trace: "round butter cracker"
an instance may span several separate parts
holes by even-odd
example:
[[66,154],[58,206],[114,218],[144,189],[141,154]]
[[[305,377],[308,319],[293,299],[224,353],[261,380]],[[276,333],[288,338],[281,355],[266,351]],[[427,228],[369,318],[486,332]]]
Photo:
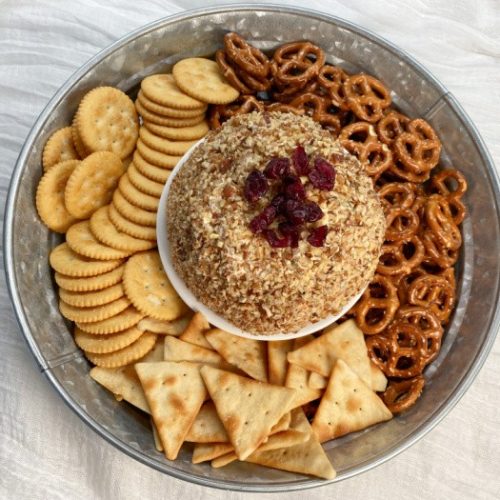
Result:
[[153,113],[145,108],[139,100],[135,100],[135,106],[137,111],[142,117],[145,122],[150,122],[159,125],[173,127],[183,127],[192,126],[197,124],[201,122],[205,119],[205,113],[201,113],[193,117],[179,118],[169,117],[155,113]]
[[140,138],[137,143],[137,150],[142,157],[147,161],[159,167],[172,169],[182,157],[182,154],[176,155],[171,155],[157,151],[147,146]]
[[78,219],[67,211],[65,203],[65,190],[69,179],[74,171],[81,162],[78,160],[66,160],[52,166],[43,176],[39,182],[36,194],[36,208],[41,219],[48,228],[55,232],[64,233]]
[[139,225],[155,227],[157,214],[137,207],[130,203],[122,194],[120,190],[116,190],[113,196],[112,204],[121,215],[127,219]]
[[116,315],[130,306],[130,302],[125,296],[112,302],[99,306],[83,308],[69,305],[60,299],[59,306],[60,312],[65,318],[78,323],[87,323],[100,321]]
[[90,152],[105,151],[110,151],[116,154],[123,160],[133,152],[138,135],[139,123],[133,101],[122,91],[113,87],[97,87],[86,94],[80,104],[75,119],[75,124],[83,146]]
[[165,106],[158,104],[153,101],[149,100],[140,90],[138,94],[138,99],[144,108],[152,113],[162,116],[172,118],[191,118],[199,116],[201,113],[205,113],[207,108],[206,104],[201,108],[190,110],[178,109]]
[[59,296],[62,301],[70,306],[87,308],[85,307],[91,307],[100,306],[114,301],[124,296],[124,291],[121,283],[109,287],[101,290],[89,292],[73,292],[65,290],[62,288],[59,289]]
[[94,354],[104,354],[116,351],[124,348],[136,341],[139,337],[143,336],[143,332],[134,327],[132,327],[119,333],[107,335],[100,335],[90,334],[76,327],[75,326],[74,336],[75,342],[81,349]]
[[107,319],[95,322],[87,323],[77,323],[78,328],[90,334],[103,335],[112,334],[126,330],[138,324],[140,320],[146,316],[146,315],[137,310],[134,306],[130,306],[118,314]]
[[71,127],[64,127],[54,132],[47,141],[44,148],[42,156],[42,164],[44,171],[46,171],[57,163],[64,161],[81,159],[80,158],[77,151],[74,146]]
[[138,171],[140,171],[142,174],[150,179],[163,184],[167,181],[171,173],[169,169],[156,166],[148,162],[136,151],[134,154],[134,163]]
[[68,180],[65,191],[65,202],[68,212],[74,216],[81,219],[85,219],[89,217],[99,208],[109,203],[116,188],[119,179],[125,171],[124,167],[120,158],[114,153],[102,151],[91,154],[77,166]]
[[157,104],[177,109],[187,109],[185,110],[197,109],[206,107],[205,103],[195,99],[182,92],[176,84],[175,80],[171,74],[155,74],[144,78],[141,83],[141,89],[145,97],[152,101],[156,102]]
[[84,278],[78,278],[72,277],[56,272],[55,275],[55,280],[58,286],[68,291],[77,292],[90,292],[104,289],[114,285],[122,281],[122,278],[124,269],[124,265],[122,265],[106,273],[95,276],[92,276]]
[[237,99],[240,93],[234,88],[233,88],[222,74],[216,62],[212,60],[203,58],[188,58],[179,61],[174,66],[172,72],[177,86],[184,92],[194,98],[207,103],[216,104],[227,104]]
[[110,246],[117,249],[129,252],[137,252],[150,249],[156,247],[156,241],[135,238],[118,230],[109,217],[109,206],[105,206],[96,211],[90,220],[90,227],[92,232],[97,239],[106,245]]
[[73,225],[68,230],[66,236],[66,240],[71,249],[75,252],[86,257],[102,260],[108,260],[121,259],[129,256],[131,252],[116,249],[112,247],[103,244],[95,238],[90,228],[90,224],[88,220]]
[[154,197],[146,194],[137,189],[131,182],[128,175],[124,175],[120,180],[119,185],[119,190],[123,195],[130,203],[143,209],[155,212],[157,211],[159,203],[159,197]]
[[123,282],[126,294],[129,299],[137,309],[145,313],[152,318],[162,320],[173,320],[183,315],[188,311],[187,307],[176,293],[164,271],[159,255],[157,251],[150,251],[137,254],[133,256],[127,261],[123,278]]
[[110,205],[108,214],[111,221],[118,230],[135,238],[146,240],[156,240],[156,227],[145,226],[132,222],[121,215],[113,205]]
[[127,172],[129,179],[134,186],[138,189],[146,194],[157,197],[161,197],[164,187],[164,183],[157,182],[150,179],[143,175],[137,168],[133,162]]
[[158,136],[153,133],[146,127],[141,127],[140,132],[140,139],[145,145],[154,150],[165,154],[182,156],[197,142],[196,140],[188,141],[171,140]]
[[62,243],[52,250],[49,257],[49,261],[52,268],[59,273],[71,277],[85,277],[96,276],[110,271],[118,267],[123,263],[123,259],[109,260],[99,260],[91,259],[76,253],[71,249],[67,243]]
[[129,364],[140,359],[153,349],[156,341],[156,335],[148,332],[146,332],[138,338],[135,342],[120,350],[106,354],[96,354],[84,351],[86,356],[94,365],[106,368],[115,368]]
[[196,125],[188,127],[182,127],[178,128],[158,125],[149,122],[145,122],[144,125],[149,131],[158,136],[173,140],[199,140],[207,134],[209,130],[208,121],[204,120]]

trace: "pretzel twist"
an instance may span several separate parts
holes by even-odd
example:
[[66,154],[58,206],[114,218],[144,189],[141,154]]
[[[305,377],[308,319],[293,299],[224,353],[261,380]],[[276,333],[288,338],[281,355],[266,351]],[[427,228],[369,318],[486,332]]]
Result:
[[247,43],[241,36],[233,32],[224,35],[224,46],[228,59],[247,74],[259,79],[266,79],[270,72],[270,62],[266,55],[257,48]]
[[372,123],[376,122],[382,118],[384,110],[391,105],[391,99],[389,91],[380,81],[371,76],[363,74],[359,74],[348,77],[344,83],[344,89],[347,99],[347,103],[349,107],[359,119]]
[[421,240],[418,235],[414,235],[407,241],[401,241],[393,243],[387,243],[382,246],[377,272],[386,276],[393,276],[407,274],[411,272],[416,267],[423,262],[425,255],[425,248]]
[[423,390],[425,383],[423,376],[418,376],[407,380],[397,381],[390,381],[385,392],[382,394],[382,398],[385,404],[393,414],[398,414],[407,410],[413,406],[420,396]]
[[396,288],[390,280],[385,276],[376,274],[355,308],[356,321],[360,329],[367,335],[373,335],[382,332],[392,321],[399,306],[399,302]]
[[380,140],[387,145],[392,145],[395,140],[399,135],[407,130],[407,126],[411,119],[399,112],[389,111],[377,124],[377,133]]

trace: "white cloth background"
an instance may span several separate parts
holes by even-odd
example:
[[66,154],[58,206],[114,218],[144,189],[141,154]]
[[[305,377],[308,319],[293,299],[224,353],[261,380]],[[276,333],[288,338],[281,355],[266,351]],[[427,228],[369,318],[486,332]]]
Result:
[[[149,469],[118,451],[94,433],[69,410],[37,369],[33,358],[23,341],[3,281],[0,285],[0,311],[2,322],[0,337],[0,497],[11,499],[141,499],[160,498],[192,500],[253,498],[257,495],[212,490],[182,482]],[[189,8],[201,7],[215,2],[202,0],[150,1],[132,0],[114,1],[0,0],[0,191],[2,216],[10,175],[23,142],[36,118],[51,96],[72,72],[97,52],[129,31],[156,19]],[[436,75],[460,101],[475,122],[500,168],[500,2],[496,0],[369,0],[301,0],[288,3],[326,11],[369,28],[408,51]],[[413,447],[389,462],[359,477],[319,489],[274,496],[281,499],[332,498],[369,499],[500,499],[500,337],[485,366],[467,394],[439,426]]]

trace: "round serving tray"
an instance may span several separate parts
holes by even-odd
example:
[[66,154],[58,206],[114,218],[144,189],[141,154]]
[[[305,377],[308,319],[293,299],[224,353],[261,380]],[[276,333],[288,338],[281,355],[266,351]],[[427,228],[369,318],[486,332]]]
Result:
[[212,469],[208,464],[192,465],[187,450],[173,463],[155,451],[148,417],[126,404],[118,402],[87,375],[90,366],[74,343],[70,330],[58,311],[57,296],[48,262],[48,252],[60,240],[42,224],[37,215],[34,202],[36,186],[41,175],[41,153],[46,140],[55,129],[69,124],[81,98],[89,89],[102,84],[117,86],[134,96],[141,80],[145,75],[168,70],[177,60],[192,56],[210,56],[221,46],[224,32],[235,30],[262,49],[270,49],[287,41],[307,39],[321,46],[327,55],[327,61],[341,65],[350,72],[364,71],[382,79],[391,90],[394,103],[408,116],[425,118],[435,128],[443,143],[441,165],[458,167],[468,179],[469,189],[464,200],[469,213],[463,225],[464,244],[457,271],[459,285],[457,306],[447,330],[439,357],[426,371],[427,385],[423,395],[411,410],[388,422],[325,444],[325,448],[338,472],[337,481],[354,476],[384,462],[413,444],[433,428],[453,407],[471,384],[490,351],[499,326],[500,242],[499,180],[492,161],[475,127],[452,95],[422,66],[398,48],[370,32],[333,16],[307,10],[280,6],[251,4],[227,6],[186,12],[165,18],[132,32],[101,52],[81,68],[62,86],[43,111],[28,136],[14,170],[7,202],[4,229],[4,253],[8,287],[21,329],[42,371],[66,403],[92,428],[116,447],[145,464],[178,478],[203,485],[228,489],[264,492],[299,490],[329,483],[298,475],[237,462],[221,469]]

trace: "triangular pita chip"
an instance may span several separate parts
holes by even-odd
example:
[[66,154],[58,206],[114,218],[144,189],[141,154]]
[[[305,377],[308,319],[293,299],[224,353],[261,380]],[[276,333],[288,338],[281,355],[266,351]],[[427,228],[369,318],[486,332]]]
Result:
[[212,460],[218,457],[229,453],[234,450],[233,446],[229,443],[196,443],[194,449],[192,459],[192,464],[197,464],[206,461]]
[[324,451],[313,432],[302,410],[298,409],[292,412],[292,421],[291,428],[301,431],[307,434],[310,438],[306,442],[289,447],[266,451],[255,451],[246,461],[282,470],[316,476],[321,478],[330,479],[335,479],[336,473]]
[[388,381],[385,375],[382,370],[375,365],[372,361],[370,361],[371,381],[371,388],[376,392],[384,392],[387,387]]
[[213,349],[209,343],[206,339],[204,334],[211,328],[209,324],[207,319],[199,311],[192,316],[191,320],[180,337],[184,341],[209,349]]
[[288,363],[287,358],[287,353],[293,349],[293,340],[282,340],[280,341],[271,341],[267,342],[268,366],[268,379],[269,383],[277,385],[284,385],[286,376]]
[[205,364],[220,365],[223,361],[222,357],[217,353],[212,350],[203,348],[199,346],[183,341],[175,337],[165,337],[164,356],[165,361],[187,361],[201,363]]
[[192,425],[206,396],[206,390],[200,374],[199,365],[187,362],[178,363],[165,361],[157,363],[137,363],[135,367],[145,394],[167,458],[171,460],[175,459],[187,433]]
[[328,379],[325,377],[316,372],[310,372],[309,374],[308,383],[308,387],[312,389],[325,389],[328,383]]
[[145,356],[136,362],[137,363],[141,362],[148,363],[155,362],[159,362],[164,360],[163,355],[164,357],[164,337],[157,337],[157,340],[152,350],[148,352]]
[[[317,399],[321,396],[322,392],[321,390],[309,388],[308,384],[309,372],[305,369],[297,365],[290,364],[289,363],[284,386],[296,389],[295,397],[291,408],[296,408],[316,399]],[[311,335],[295,339],[293,345],[294,349],[298,349],[310,342],[313,337]]]
[[178,336],[182,334],[186,328],[191,318],[189,314],[172,321],[160,320],[149,317],[146,317],[139,321],[136,327],[142,331],[147,331],[158,334],[167,335]]
[[186,436],[184,441],[200,443],[218,443],[229,442],[229,438],[223,425],[217,413],[213,402],[209,401],[203,405],[192,426]]
[[346,363],[339,359],[335,364],[327,387],[314,418],[312,427],[319,441],[322,442],[357,431],[392,418],[392,414],[372,389],[366,385]]
[[118,400],[124,400],[135,406],[145,412],[150,413],[149,406],[145,396],[140,382],[133,365],[128,365],[118,368],[107,368],[95,367],[90,370],[90,376],[97,382],[113,393]]
[[164,451],[159,435],[153,420],[151,419],[152,430],[155,447],[157,451],[162,452]]
[[319,337],[313,340],[306,345],[289,353],[287,357],[289,362],[303,367],[305,369],[317,372],[328,378],[337,359],[342,359],[354,370],[367,385],[371,385],[371,377],[370,362],[362,331],[358,328],[353,320],[348,320],[340,325],[325,329],[324,333]]
[[207,340],[212,346],[225,360],[238,368],[253,378],[263,382],[267,382],[266,351],[266,347],[265,342],[239,337],[218,329],[213,329],[205,334]]
[[[254,454],[259,452],[289,447],[306,442],[310,438],[310,434],[294,429],[287,429],[289,430],[282,431],[273,435],[254,452],[250,457]],[[211,463],[213,468],[220,468],[238,459],[234,451],[227,454],[213,459]]]
[[201,374],[223,424],[239,459],[243,460],[255,450],[265,439],[270,433],[272,428],[288,410],[294,397],[294,390],[255,381],[235,374],[205,365],[201,369]]
[[278,422],[272,427],[270,435],[286,430],[290,427],[291,419],[291,413],[289,412],[284,414]]

